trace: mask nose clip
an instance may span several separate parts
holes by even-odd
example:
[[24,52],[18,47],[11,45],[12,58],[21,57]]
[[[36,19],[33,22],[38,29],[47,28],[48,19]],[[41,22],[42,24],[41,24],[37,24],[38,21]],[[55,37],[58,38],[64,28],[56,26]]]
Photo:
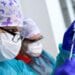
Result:
[[13,35],[12,41],[16,43],[17,42],[21,39],[20,34],[15,33],[17,34],[14,36]]

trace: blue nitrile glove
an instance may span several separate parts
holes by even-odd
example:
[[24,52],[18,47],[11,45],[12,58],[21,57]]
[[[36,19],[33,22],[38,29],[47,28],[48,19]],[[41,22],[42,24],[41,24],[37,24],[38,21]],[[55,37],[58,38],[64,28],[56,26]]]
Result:
[[75,58],[70,59],[72,60],[67,59],[63,64],[64,65],[62,65],[58,68],[55,70],[54,75],[75,75]]
[[[73,21],[73,22],[70,26],[65,33],[63,38],[63,42],[62,46],[63,50],[71,51],[69,50],[71,50],[71,46],[73,42],[72,41],[74,33],[74,27],[75,21]],[[75,53],[75,46],[74,44],[73,53]]]

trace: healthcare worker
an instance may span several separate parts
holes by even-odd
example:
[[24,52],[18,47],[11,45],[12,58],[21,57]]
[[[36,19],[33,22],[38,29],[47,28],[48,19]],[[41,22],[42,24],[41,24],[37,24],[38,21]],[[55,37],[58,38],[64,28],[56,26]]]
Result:
[[37,75],[36,72],[32,69],[26,64],[22,61],[20,60],[16,60],[15,58],[18,54],[20,52],[22,40],[20,36],[20,31],[22,27],[23,23],[23,18],[22,13],[20,9],[20,5],[19,0],[0,0],[0,75]]
[[37,25],[32,19],[26,18],[28,19],[24,19],[23,26],[24,24],[22,31],[21,32],[21,36],[23,39],[23,41],[21,51],[19,55],[18,54],[17,59],[19,59],[23,61],[29,65],[33,70],[37,72],[38,75],[51,75],[52,72],[55,65],[55,62],[52,56],[51,57],[48,53],[47,54],[43,48],[45,47],[42,45],[42,42],[43,36],[42,36],[38,26]]
[[[60,69],[62,70],[62,67],[61,67],[63,64],[65,65],[66,64],[66,66],[67,66],[68,63],[68,66],[70,65],[70,62],[72,63],[74,61],[75,58],[75,40],[74,37],[75,37],[75,21],[73,21],[69,28],[66,31],[63,38],[63,43],[59,45],[59,50],[61,51],[59,53],[57,57],[57,61],[56,61],[56,68],[55,68],[54,72],[60,67],[60,69],[58,71],[60,71]],[[70,66],[69,69],[66,69],[66,67],[64,67],[64,70],[66,70],[66,71],[71,71],[71,70],[74,71],[72,68],[70,69],[70,67],[73,67],[74,65]],[[75,74],[63,74],[63,75],[75,75]],[[55,75],[62,75],[62,74],[55,74]],[[70,59],[73,58],[72,62],[71,61]],[[66,60],[68,60],[67,62]],[[70,61],[69,61],[70,60]]]

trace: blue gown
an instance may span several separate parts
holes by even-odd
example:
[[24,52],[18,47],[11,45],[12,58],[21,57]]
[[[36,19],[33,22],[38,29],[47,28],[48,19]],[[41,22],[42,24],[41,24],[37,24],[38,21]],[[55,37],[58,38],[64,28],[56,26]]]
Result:
[[26,64],[22,61],[14,59],[6,61],[3,62],[0,62],[0,75],[37,75],[37,73]]
[[[33,59],[35,61],[35,63],[31,65],[31,64],[27,64],[24,62],[20,60],[17,60],[17,59],[8,60],[8,61],[0,62],[0,75],[51,75],[51,73],[55,65],[54,59],[44,51],[43,51],[41,58],[35,58]],[[40,62],[40,65],[39,65],[39,62]],[[35,65],[35,63],[38,65]],[[40,65],[42,65],[41,67]],[[46,68],[46,69],[43,68]],[[46,70],[46,69],[48,69]],[[34,67],[35,66],[35,67]],[[38,70],[39,69],[39,70]],[[45,71],[45,72],[44,72]],[[41,73],[40,73],[41,72]],[[47,74],[48,73],[48,74]]]
[[43,50],[43,51],[40,57],[34,57],[32,58],[34,62],[29,64],[32,68],[33,69],[40,75],[51,75],[54,69],[55,65],[55,61],[53,57]]

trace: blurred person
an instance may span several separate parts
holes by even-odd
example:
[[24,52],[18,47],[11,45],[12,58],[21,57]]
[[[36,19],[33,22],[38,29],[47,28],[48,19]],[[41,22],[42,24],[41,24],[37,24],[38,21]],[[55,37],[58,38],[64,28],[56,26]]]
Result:
[[24,19],[23,23],[23,27],[21,33],[22,40],[23,38],[21,50],[18,56],[17,55],[17,59],[24,61],[26,63],[28,63],[26,64],[30,66],[28,67],[30,67],[35,71],[37,71],[35,72],[39,75],[51,75],[52,72],[55,65],[55,61],[53,57],[44,50],[44,46],[42,45],[42,41],[43,37],[38,26],[37,25],[32,19],[27,18],[25,19]]

